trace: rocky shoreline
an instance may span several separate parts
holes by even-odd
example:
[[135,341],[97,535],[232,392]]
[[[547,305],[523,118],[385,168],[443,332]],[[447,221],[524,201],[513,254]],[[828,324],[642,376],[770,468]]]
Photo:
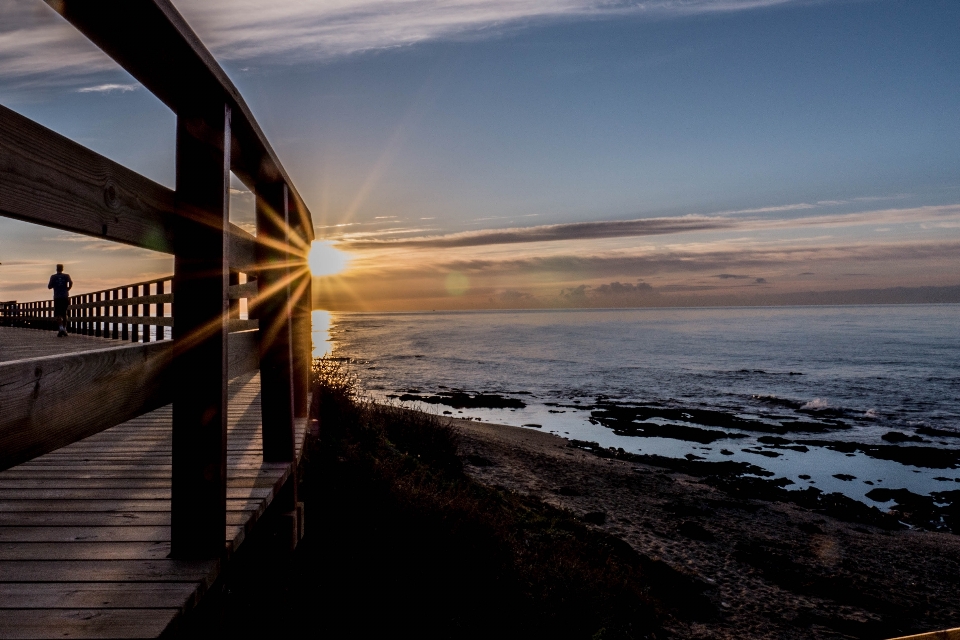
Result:
[[[900,490],[876,489],[890,494],[877,497],[896,501],[886,512],[838,494],[826,494],[812,487],[791,491],[770,473],[744,463],[672,459],[601,448],[594,443],[571,441],[538,431],[449,418],[461,439],[461,451],[468,473],[482,483],[531,496],[574,513],[584,522],[622,539],[651,562],[663,562],[685,575],[703,593],[696,611],[678,611],[666,626],[679,638],[883,638],[954,626],[960,618],[960,603],[956,598],[956,576],[960,574],[960,537],[951,533],[958,525],[954,492],[928,497]],[[803,446],[789,442],[771,446]]]

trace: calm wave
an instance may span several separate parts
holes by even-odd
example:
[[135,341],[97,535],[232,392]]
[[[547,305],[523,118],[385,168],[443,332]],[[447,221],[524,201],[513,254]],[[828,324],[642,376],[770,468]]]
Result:
[[[923,494],[959,488],[960,476],[950,457],[960,444],[960,305],[517,311],[370,314],[315,312],[316,343],[353,367],[371,395],[436,412],[517,426],[538,425],[542,430],[640,453],[746,461],[793,480],[797,488],[811,485],[860,499],[873,487],[904,488]],[[935,446],[948,460],[928,464],[900,453],[922,453]],[[479,406],[463,408],[463,398],[480,398]]]

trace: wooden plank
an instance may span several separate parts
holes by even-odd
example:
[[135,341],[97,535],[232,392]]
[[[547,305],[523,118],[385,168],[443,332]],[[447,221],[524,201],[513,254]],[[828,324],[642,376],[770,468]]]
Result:
[[177,346],[174,371],[172,498],[173,556],[185,558],[217,556],[222,553],[222,532],[225,525],[228,349],[226,324],[229,308],[227,290],[229,283],[228,244],[230,163],[231,109],[222,102],[204,95],[199,95],[177,111],[177,202],[181,217],[175,234],[174,313],[174,341]]
[[[56,511],[71,510],[75,511],[140,512],[168,511],[170,507],[170,500],[100,499],[88,500],[0,500],[0,510],[12,511],[42,511],[51,510]],[[228,499],[226,506],[228,510],[256,510],[261,508],[263,504],[263,499]]]
[[58,561],[0,561],[0,582],[152,582],[156,583],[198,581],[210,585],[219,571],[219,559],[186,561],[182,560],[164,559],[160,560],[131,560],[91,561],[76,560]]
[[172,251],[169,219],[175,209],[171,191],[5,108],[0,105],[0,129],[5,133],[0,140],[0,211],[6,216],[167,253]]
[[7,362],[25,359],[32,359],[46,356],[57,355],[116,346],[114,342],[91,336],[73,335],[66,339],[57,339],[54,333],[35,329],[15,327],[0,327],[0,362]]
[[294,415],[298,418],[306,418],[309,407],[308,399],[312,361],[312,276],[304,263],[300,268],[301,275],[295,280],[293,288],[294,292],[292,323],[292,355],[294,406]]
[[[158,488],[139,488],[135,487],[121,488],[48,488],[26,489],[0,489],[0,501],[25,500],[102,500],[121,499],[144,500],[169,500],[171,496],[171,491],[168,483],[168,487]],[[236,500],[243,499],[265,499],[273,493],[273,488],[234,487],[227,489],[227,498]]]
[[169,541],[171,536],[169,526],[104,526],[100,527],[56,526],[12,526],[10,527],[0,527],[0,543],[31,542],[142,542]]
[[[0,139],[0,215],[76,233],[105,239],[165,253],[173,253],[172,227],[175,216],[175,197],[172,191],[0,105],[0,129],[4,134]],[[230,228],[231,252],[235,268],[240,271],[251,271],[255,268],[254,255],[255,238],[233,224]]]
[[[140,466],[145,459],[169,460],[169,455],[152,455],[170,438],[170,407],[164,408],[0,474],[0,622],[19,619],[25,609],[39,613],[25,624],[40,637],[54,629],[95,636],[101,632],[130,636],[122,623],[63,626],[60,611],[109,612],[124,608],[147,607],[147,611],[164,610],[168,623],[186,608],[192,607],[200,591],[212,582],[219,568],[215,565],[182,563],[165,557],[170,549],[170,500],[102,500],[109,496],[141,497],[166,493],[171,471],[169,465]],[[230,431],[241,455],[227,457],[229,495],[258,496],[254,499],[228,499],[221,544],[227,557],[241,545],[292,470],[292,463],[263,463],[257,454],[250,455],[243,447],[258,451],[257,422],[259,412],[257,375],[239,377],[231,383]],[[306,421],[296,420],[295,441],[301,446]],[[132,456],[131,462],[118,467],[110,460]],[[39,496],[71,497],[75,500],[33,499]],[[122,476],[142,473],[144,477],[127,480]],[[254,426],[247,428],[236,428],[242,420]],[[0,639],[6,630],[0,625]]]
[[27,542],[20,541],[11,543],[0,542],[0,561],[15,560],[35,560],[39,561],[60,560],[163,560],[171,553],[169,540],[162,541],[128,541],[66,542],[61,541]]
[[[173,355],[173,342],[163,342],[121,345],[64,355],[0,362],[0,456],[0,469],[8,468],[59,448],[157,408],[171,399],[169,364]],[[258,364],[259,332],[239,332],[228,336],[227,376],[233,378],[253,371]],[[62,452],[35,464],[50,464],[71,453]]]
[[69,609],[47,610],[21,609],[2,609],[0,613],[0,638],[15,640],[47,639],[56,637],[109,639],[114,638],[154,638],[159,636],[179,614],[179,609]]
[[0,363],[0,456],[0,470],[55,449],[156,408],[169,401],[168,372],[172,346],[169,342],[139,345],[129,345],[59,356]]
[[258,262],[261,266],[257,281],[259,293],[256,311],[262,326],[260,345],[261,411],[264,461],[290,461],[294,459],[294,419],[292,334],[289,271],[290,253],[285,249],[290,232],[289,223],[289,194],[285,185],[278,184],[260,186],[256,200],[256,217],[258,245]]
[[[46,526],[50,527],[65,526],[169,526],[170,520],[169,511],[153,512],[129,512],[75,511],[61,511],[57,512],[0,512],[0,526]],[[255,511],[237,511],[227,510],[227,525],[245,525],[255,515]]]
[[60,582],[56,583],[0,583],[0,609],[121,609],[180,608],[192,606],[199,585],[193,582],[155,583],[104,583]]
[[258,294],[258,289],[256,281],[249,281],[245,283],[229,285],[229,295],[231,300],[248,299],[255,298]]

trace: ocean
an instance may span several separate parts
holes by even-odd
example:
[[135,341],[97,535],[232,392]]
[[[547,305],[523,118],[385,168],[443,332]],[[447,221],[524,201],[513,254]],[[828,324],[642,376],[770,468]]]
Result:
[[314,355],[337,358],[360,378],[363,388],[373,398],[440,414],[540,430],[633,453],[712,461],[731,460],[747,462],[789,482],[787,490],[812,486],[881,507],[891,499],[873,489],[906,489],[921,495],[960,489],[960,305],[893,305],[887,306],[561,310],[394,313],[314,313]]

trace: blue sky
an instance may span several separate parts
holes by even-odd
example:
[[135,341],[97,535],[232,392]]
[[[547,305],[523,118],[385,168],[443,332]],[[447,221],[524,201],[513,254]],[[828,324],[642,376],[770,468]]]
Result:
[[[317,231],[353,257],[345,274],[318,282],[323,307],[372,309],[643,304],[748,303],[759,295],[785,302],[801,292],[959,285],[960,273],[960,3],[943,1],[845,0],[802,1],[664,0],[655,3],[501,0],[473,2],[343,0],[324,3],[276,1],[269,10],[255,11],[249,2],[174,2],[226,69],[250,105],[314,215]],[[172,188],[174,116],[42,3],[0,2],[0,103]],[[83,288],[92,289],[171,271],[170,259],[0,219],[0,299],[29,298],[60,255]],[[252,222],[252,204],[238,182],[233,217],[240,224]]]

